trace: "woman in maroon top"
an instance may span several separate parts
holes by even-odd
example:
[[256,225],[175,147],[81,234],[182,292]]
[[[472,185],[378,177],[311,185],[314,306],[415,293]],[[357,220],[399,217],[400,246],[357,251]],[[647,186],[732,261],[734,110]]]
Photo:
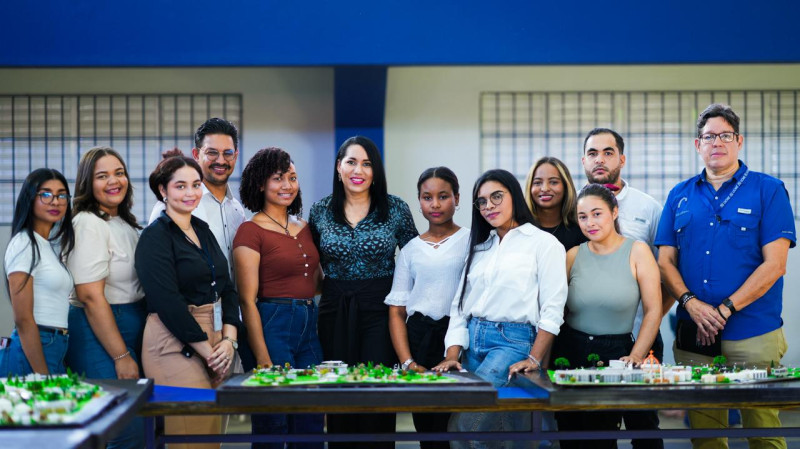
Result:
[[[322,352],[317,333],[318,308],[313,299],[320,279],[319,256],[306,222],[300,218],[302,205],[296,171],[288,153],[278,148],[266,148],[255,154],[243,170],[240,188],[240,195],[243,205],[256,214],[239,227],[234,242],[234,256],[242,317],[247,330],[248,340],[257,364],[263,367],[288,364],[296,368],[304,368],[321,363]],[[323,415],[280,415],[273,414],[253,417],[253,433],[268,434],[307,433],[323,433]],[[322,443],[288,445],[295,448],[323,448]],[[284,448],[283,443],[252,445],[264,448]]]

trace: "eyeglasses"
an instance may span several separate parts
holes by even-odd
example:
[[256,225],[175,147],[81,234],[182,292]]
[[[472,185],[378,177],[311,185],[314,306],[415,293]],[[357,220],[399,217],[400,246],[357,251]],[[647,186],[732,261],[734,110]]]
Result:
[[[496,206],[501,204],[503,200],[504,196],[506,192],[499,190],[494,192],[489,195],[489,200],[492,204]],[[473,204],[478,210],[482,211],[486,209],[488,202],[486,198],[481,197],[475,200]]]
[[709,133],[703,134],[699,136],[699,140],[704,144],[713,144],[718,136],[723,143],[730,143],[734,141],[740,134],[733,132],[725,132],[717,134],[713,133]]
[[[222,155],[225,161],[232,161],[236,156],[238,152],[237,150],[233,150],[229,149],[222,152]],[[220,156],[220,152],[216,150],[204,150],[207,159],[211,161],[217,160]]]
[[57,194],[57,195],[47,191],[43,191],[38,193],[37,194],[43,204],[52,204],[55,199],[62,201],[66,204],[70,200],[71,196],[65,193]]

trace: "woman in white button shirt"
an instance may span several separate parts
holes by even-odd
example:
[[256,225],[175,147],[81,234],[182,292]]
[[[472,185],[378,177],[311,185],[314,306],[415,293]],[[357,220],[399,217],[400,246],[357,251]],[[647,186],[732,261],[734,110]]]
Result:
[[[395,267],[392,289],[384,301],[389,307],[389,324],[392,343],[403,368],[423,372],[437,364],[444,353],[444,337],[448,326],[450,309],[453,296],[458,288],[468,249],[469,229],[459,227],[452,219],[459,202],[459,184],[456,175],[447,167],[435,167],[424,170],[417,183],[418,197],[422,214],[429,223],[428,231],[407,243],[398,257]],[[446,413],[413,413],[414,426],[420,432],[445,432],[450,415]],[[421,449],[449,448],[448,441],[420,441]]]
[[[463,368],[490,382],[496,387],[503,386],[514,373],[544,369],[549,349],[563,322],[563,313],[567,295],[567,283],[565,269],[565,250],[554,236],[535,227],[519,183],[511,173],[500,169],[487,171],[476,182],[473,192],[473,211],[469,253],[461,286],[453,301],[449,327],[445,339],[446,359],[434,368],[441,371]],[[454,415],[450,423],[451,429],[462,431],[523,430],[530,422],[526,413],[463,413]],[[502,442],[452,441],[450,447],[498,447]],[[505,447],[524,446],[529,443],[515,442]]]

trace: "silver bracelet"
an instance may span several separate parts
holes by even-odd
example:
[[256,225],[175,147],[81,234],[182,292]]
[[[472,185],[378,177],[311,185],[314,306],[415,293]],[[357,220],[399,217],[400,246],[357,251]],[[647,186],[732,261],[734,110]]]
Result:
[[536,368],[540,370],[541,368],[541,364],[539,360],[534,356],[530,354],[529,353],[528,358],[529,360],[533,362],[536,366]]
[[130,350],[129,350],[124,353],[120,355],[113,358],[113,361],[117,361],[121,359],[130,355]]

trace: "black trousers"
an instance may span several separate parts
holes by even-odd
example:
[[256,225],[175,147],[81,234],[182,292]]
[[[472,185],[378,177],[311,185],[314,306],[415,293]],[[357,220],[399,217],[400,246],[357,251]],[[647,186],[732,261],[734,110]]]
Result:
[[[412,357],[417,363],[429,369],[441,362],[444,358],[444,339],[449,322],[449,317],[445,317],[439,320],[435,320],[420,313],[415,313],[407,319],[407,334]],[[418,432],[446,432],[450,413],[413,413],[412,416],[415,427]],[[449,449],[449,441],[420,441],[420,449]]]
[[[325,360],[341,360],[351,365],[370,362],[383,364],[390,367],[398,363],[390,338],[388,324],[388,308],[383,301],[391,289],[392,277],[365,280],[355,280],[349,281],[326,278],[323,283],[323,291],[319,307],[319,337]],[[396,414],[327,414],[328,433],[388,433],[395,432]],[[328,444],[329,449],[362,448],[394,448],[394,442],[371,442],[361,443],[346,442]]]
[[[607,335],[592,336],[576,330],[564,324],[561,329],[553,349],[554,358],[564,357],[569,360],[571,368],[589,367],[591,363],[587,361],[588,354],[596,353],[607,367],[609,360],[618,359],[629,354],[634,342],[631,334]],[[622,413],[618,411],[602,412],[556,412],[555,416],[559,430],[618,430],[621,425]],[[617,440],[560,440],[560,446],[564,449],[610,449],[617,448]]]

